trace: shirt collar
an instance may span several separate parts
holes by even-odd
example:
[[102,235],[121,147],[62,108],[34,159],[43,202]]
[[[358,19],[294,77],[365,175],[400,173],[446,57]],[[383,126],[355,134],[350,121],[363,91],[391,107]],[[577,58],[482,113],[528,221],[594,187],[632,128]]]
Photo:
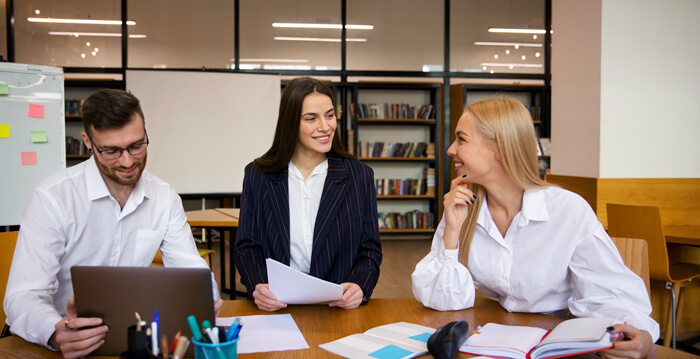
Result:
[[[86,162],[85,172],[88,195],[89,200],[95,200],[106,197],[111,196],[111,194],[95,162],[94,154]],[[144,198],[150,198],[147,187],[148,187],[144,182],[145,169],[135,186],[135,187],[130,196],[130,200],[134,200],[136,205],[140,204]]]
[[[309,176],[310,177],[327,171],[328,167],[328,158],[314,168]],[[302,180],[304,180],[302,175],[298,168],[294,165],[291,159],[288,165],[288,173]]]
[[[539,188],[537,189],[528,189],[524,191],[522,207],[520,213],[513,219],[518,221],[518,225],[522,226],[526,225],[531,221],[546,221],[550,219],[544,197],[544,189]],[[476,223],[480,225],[488,231],[490,231],[495,225],[488,210],[487,200],[485,197]]]

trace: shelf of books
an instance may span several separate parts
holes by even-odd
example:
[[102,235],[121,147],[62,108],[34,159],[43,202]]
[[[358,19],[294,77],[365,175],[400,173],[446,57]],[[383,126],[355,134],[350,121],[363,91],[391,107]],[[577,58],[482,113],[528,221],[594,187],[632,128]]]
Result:
[[124,81],[107,78],[70,78],[71,74],[66,74],[66,78],[64,82],[65,92],[66,151],[67,166],[71,166],[81,162],[89,158],[90,154],[82,139],[81,133],[83,129],[81,111],[82,105],[85,99],[92,93],[102,88],[106,88],[125,89]]
[[439,171],[439,163],[436,159],[436,148],[440,148],[440,95],[441,85],[432,83],[356,83],[351,88],[349,109],[351,127],[348,131],[348,149],[374,170],[377,195],[380,234],[382,239],[410,239],[431,238],[437,223],[438,199],[436,193],[436,175]]

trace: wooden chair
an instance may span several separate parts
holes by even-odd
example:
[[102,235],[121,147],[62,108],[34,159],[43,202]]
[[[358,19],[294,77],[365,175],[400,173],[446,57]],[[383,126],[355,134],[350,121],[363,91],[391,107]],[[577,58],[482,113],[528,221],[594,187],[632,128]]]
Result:
[[610,237],[616,246],[623,260],[624,264],[638,276],[643,279],[648,295],[651,296],[650,285],[649,265],[648,248],[648,244],[644,239],[630,238]]
[[686,287],[692,279],[700,277],[700,266],[683,263],[670,263],[659,210],[657,206],[615,204],[607,203],[608,231],[611,237],[640,238],[646,240],[648,246],[650,279],[664,281],[667,289],[671,289],[671,304],[669,312],[666,318],[666,326],[664,334],[664,346],[676,348],[676,321],[682,308],[678,308]]
[[[203,257],[207,263],[207,264],[211,270],[211,254],[216,252],[214,250],[208,249],[198,249],[198,251],[199,255]],[[158,250],[155,256],[151,265],[151,267],[163,267],[164,265],[162,258],[162,256],[160,250]]]
[[0,328],[4,327],[6,318],[2,304],[4,301],[4,297],[5,293],[13,256],[16,244],[18,232],[6,232],[0,233],[0,321]]

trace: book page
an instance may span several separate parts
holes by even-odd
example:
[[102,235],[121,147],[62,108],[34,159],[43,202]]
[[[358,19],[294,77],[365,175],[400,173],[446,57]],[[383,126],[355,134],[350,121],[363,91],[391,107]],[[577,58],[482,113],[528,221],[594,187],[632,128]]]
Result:
[[375,359],[392,358],[410,358],[427,353],[427,340],[436,329],[409,323],[401,322],[372,328],[364,333],[352,335],[318,346],[323,349],[346,358],[371,358]]
[[551,332],[541,343],[542,344],[561,341],[598,341],[606,332],[608,327],[612,325],[614,319],[608,318],[576,318],[574,319],[566,320],[555,327]]
[[540,328],[523,326],[512,326],[488,323],[476,331],[475,330],[460,349],[461,352],[483,355],[499,356],[515,358],[520,357],[524,358],[529,351],[536,346],[547,332],[546,330]]

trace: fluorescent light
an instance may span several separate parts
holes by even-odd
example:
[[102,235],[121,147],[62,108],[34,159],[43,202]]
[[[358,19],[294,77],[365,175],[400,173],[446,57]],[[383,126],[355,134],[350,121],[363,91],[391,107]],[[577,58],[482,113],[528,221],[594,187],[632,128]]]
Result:
[[[274,37],[273,40],[292,41],[307,41],[330,42],[339,42],[342,41],[338,38],[322,38],[300,37]],[[351,42],[366,42],[368,39],[360,38],[347,38],[346,41]]]
[[[71,19],[37,18],[29,18],[27,19],[29,22],[52,23],[77,24],[86,24],[109,25],[121,25],[123,21],[119,20],[103,20],[81,19]],[[135,21],[127,21],[127,25],[135,25]]]
[[[121,37],[121,33],[108,33],[86,32],[60,32],[50,31],[48,35],[71,36],[76,36],[74,37],[85,36],[93,36],[114,37]],[[128,38],[145,38],[148,37],[144,34],[130,34]]]
[[543,29],[523,29],[501,28],[490,28],[489,27],[488,32],[497,33],[510,33],[531,34],[543,34],[547,32]]
[[487,46],[514,46],[535,47],[542,47],[542,44],[536,43],[525,43],[503,42],[474,42],[474,45]]
[[311,70],[311,66],[309,65],[296,65],[274,64],[264,64],[262,69],[271,70]]
[[[327,24],[305,23],[273,23],[272,25],[273,27],[288,28],[299,28],[322,29],[342,29],[342,24]],[[346,24],[346,29],[369,30],[374,29],[373,25],[354,25]]]
[[541,64],[525,64],[505,63],[482,63],[480,64],[481,66],[494,67],[537,67],[539,68],[544,66]]
[[[243,62],[271,62],[290,63],[306,63],[310,61],[307,59],[241,59],[238,61]],[[236,61],[233,59],[231,59],[231,61]]]

